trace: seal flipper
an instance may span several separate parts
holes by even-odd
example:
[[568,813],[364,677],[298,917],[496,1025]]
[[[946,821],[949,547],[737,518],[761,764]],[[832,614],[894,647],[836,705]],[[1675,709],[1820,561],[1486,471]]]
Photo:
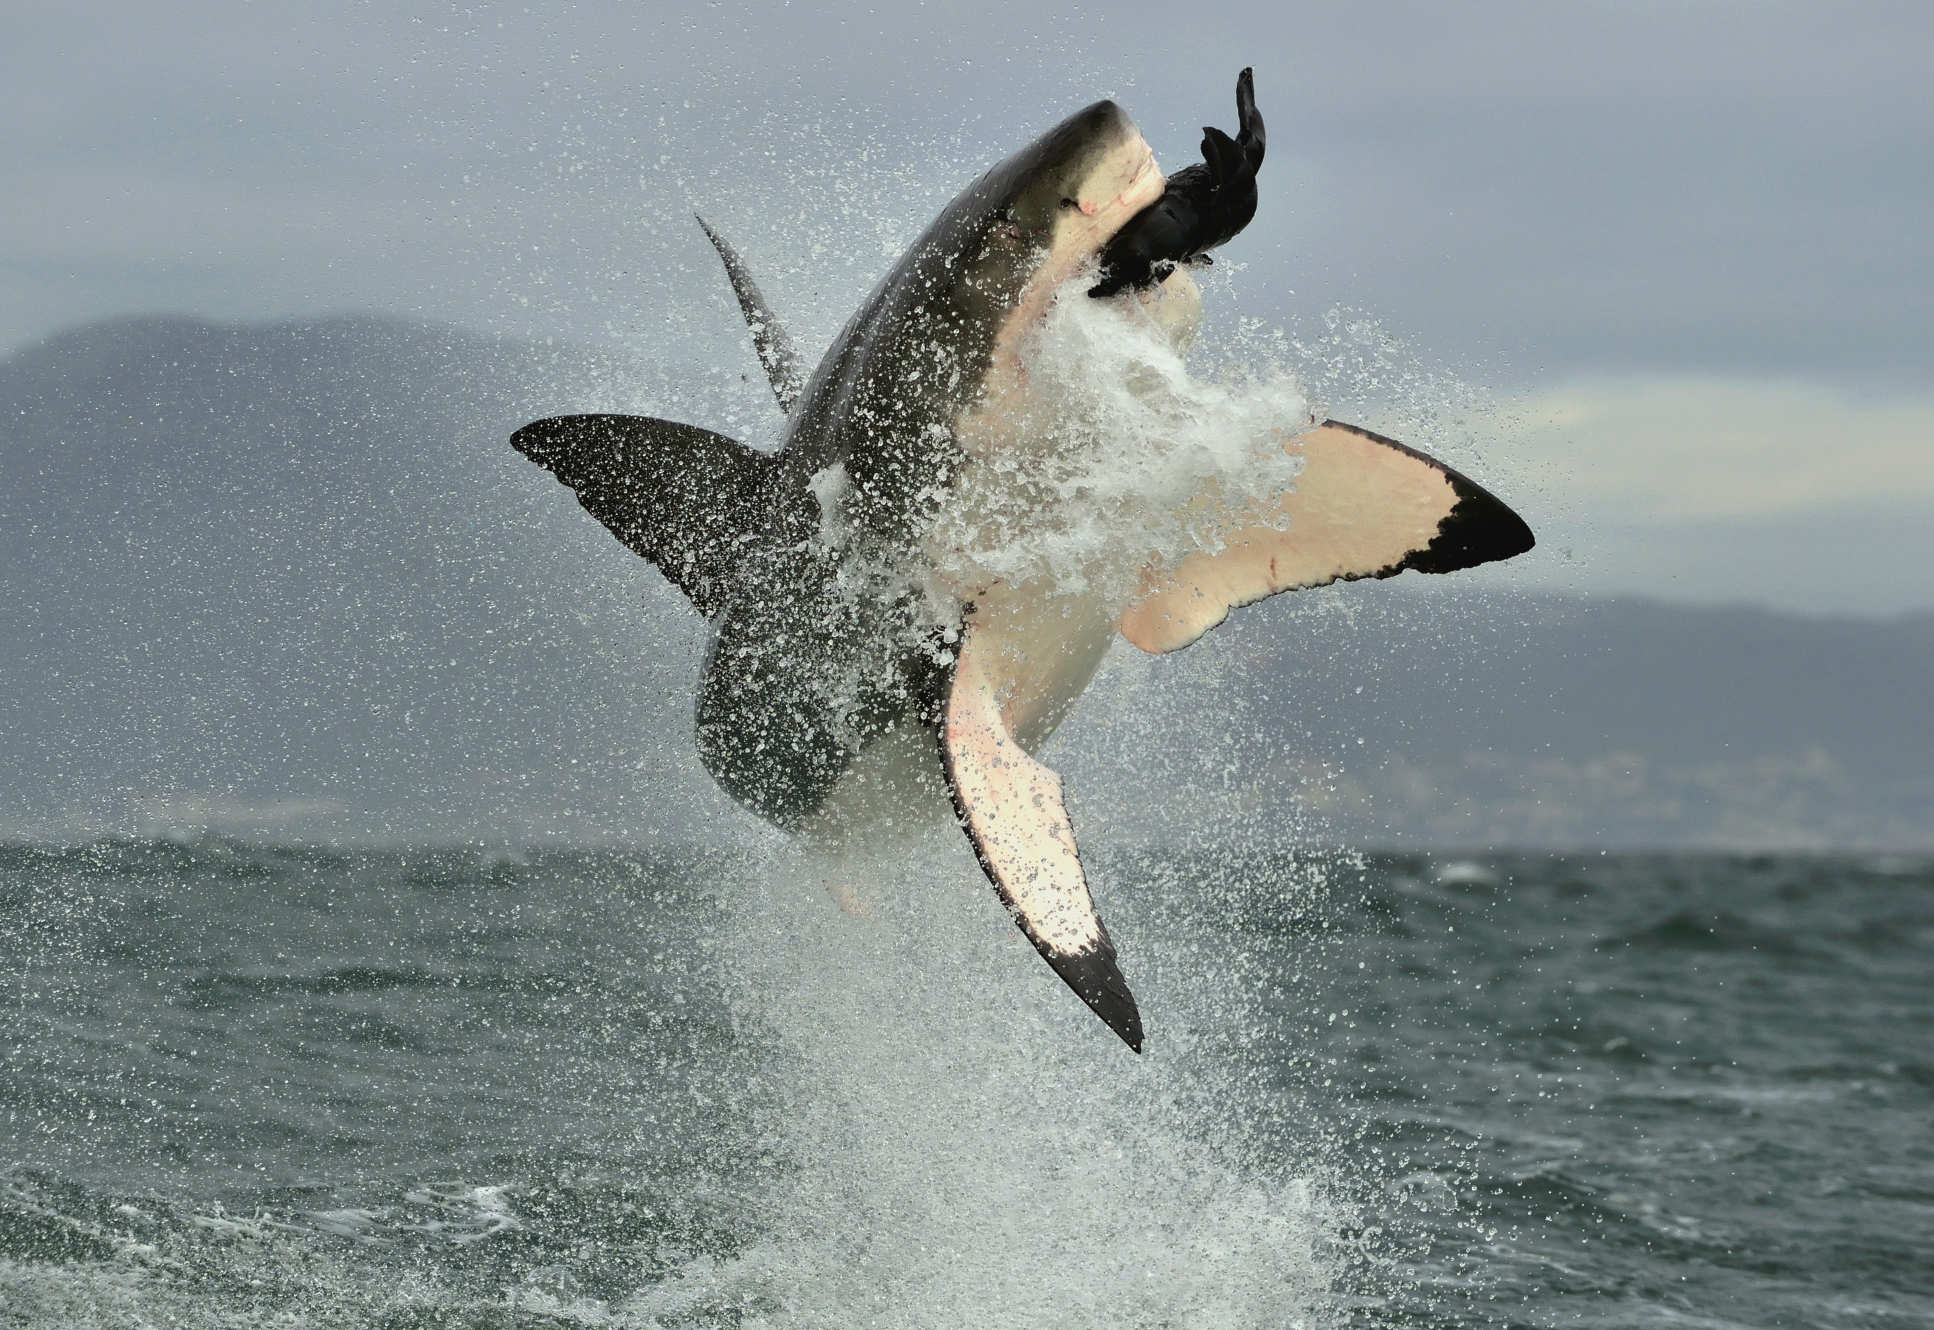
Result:
[[733,247],[699,215],[693,214],[721,259],[752,336],[755,351],[783,413],[790,414],[807,381],[808,375],[788,334],[772,312],[743,259]]
[[1260,167],[1266,152],[1266,129],[1254,99],[1253,68],[1245,68],[1239,75],[1237,87],[1237,103],[1239,128],[1238,139],[1248,160],[1252,173]]
[[1025,934],[1064,982],[1134,1051],[1141,1052],[1143,1034],[1138,1009],[1118,966],[1115,949],[1093,906],[1063,800],[1059,775],[1029,756],[1010,734],[998,694],[1002,648],[999,635],[970,620],[962,634],[939,729],[941,757],[953,803],[987,876]]
[[709,617],[721,612],[749,535],[771,525],[771,480],[775,460],[734,440],[699,427],[649,417],[591,414],[547,418],[523,427],[511,437],[512,446],[574,490],[580,503],[626,546],[647,559],[684,592],[700,612]]
[[1254,176],[1254,168],[1250,166],[1242,147],[1225,132],[1211,126],[1204,128],[1200,151],[1217,188],[1226,187],[1242,174]]
[[1119,630],[1135,646],[1156,655],[1185,648],[1223,621],[1233,609],[1284,591],[1313,588],[1335,581],[1390,577],[1407,570],[1441,574],[1513,557],[1534,547],[1531,530],[1511,509],[1463,475],[1420,452],[1370,431],[1330,421],[1285,439],[1285,450],[1305,460],[1294,489],[1263,508],[1236,515],[1222,534],[1222,549],[1188,555],[1172,569],[1157,571],[1146,594],[1123,615]]

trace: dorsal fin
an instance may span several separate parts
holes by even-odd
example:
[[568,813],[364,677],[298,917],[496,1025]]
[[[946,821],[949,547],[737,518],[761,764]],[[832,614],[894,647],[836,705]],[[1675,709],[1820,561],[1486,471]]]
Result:
[[752,536],[769,527],[773,457],[700,427],[647,417],[593,414],[547,418],[521,428],[511,438],[512,446],[574,490],[581,504],[626,546],[647,559],[686,594],[701,614],[711,617],[726,607],[728,585]]
[[742,258],[734,248],[700,216],[694,215],[720,257],[752,335],[755,351],[765,371],[782,412],[790,413],[806,383],[805,370],[788,335],[771,311]]

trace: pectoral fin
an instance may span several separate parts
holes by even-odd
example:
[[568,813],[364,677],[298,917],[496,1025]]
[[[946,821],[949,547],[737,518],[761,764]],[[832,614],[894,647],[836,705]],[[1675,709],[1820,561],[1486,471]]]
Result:
[[673,421],[628,415],[586,414],[544,418],[514,432],[511,445],[573,490],[582,506],[629,548],[649,560],[688,595],[700,613],[711,617],[725,607],[749,533],[767,529],[774,520],[770,487],[775,467],[774,458],[712,431]]
[[1474,482],[1422,453],[1368,431],[1331,420],[1286,440],[1285,448],[1305,461],[1294,489],[1269,506],[1234,517],[1216,553],[1198,552],[1151,574],[1148,592],[1122,616],[1121,634],[1142,650],[1159,654],[1185,648],[1223,621],[1231,610],[1283,591],[1311,588],[1340,580],[1389,577],[1406,570],[1442,573],[1509,558],[1531,549],[1535,538],[1520,517]]
[[1002,711],[1001,682],[1007,673],[1000,633],[970,621],[962,635],[940,729],[942,759],[953,801],[985,872],[1020,927],[1053,969],[1132,1050],[1141,1051],[1142,1033],[1138,1009],[1117,964],[1115,949],[1097,914],[1087,886],[1057,774],[1028,755],[1014,739]]

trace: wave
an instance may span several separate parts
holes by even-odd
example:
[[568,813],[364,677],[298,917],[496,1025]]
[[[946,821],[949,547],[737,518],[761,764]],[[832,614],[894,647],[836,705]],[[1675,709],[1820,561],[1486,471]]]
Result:
[[1714,953],[1751,952],[1786,957],[1816,955],[1820,952],[1802,936],[1731,913],[1677,910],[1652,924],[1599,938],[1593,946],[1600,951],[1621,949],[1710,952]]

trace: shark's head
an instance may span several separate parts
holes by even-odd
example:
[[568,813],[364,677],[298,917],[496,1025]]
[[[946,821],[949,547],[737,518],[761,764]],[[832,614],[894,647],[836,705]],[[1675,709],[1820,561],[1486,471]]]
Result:
[[994,187],[988,200],[990,235],[997,239],[1019,240],[1036,247],[1044,267],[1065,273],[1095,255],[1124,223],[1162,195],[1165,182],[1149,146],[1128,115],[1115,102],[1103,100],[1077,112],[990,171],[984,181]]
[[[927,398],[935,406],[952,396],[943,421],[973,453],[998,445],[987,431],[999,431],[1027,377],[1021,359],[1029,331],[1040,327],[1056,290],[1075,275],[1097,271],[1102,250],[1124,225],[1163,196],[1166,182],[1145,139],[1122,107],[1106,99],[1078,111],[993,167],[955,198],[882,287],[897,315],[892,335],[902,356],[937,365],[939,349],[960,372],[940,375],[960,385],[956,393]],[[890,386],[900,396],[912,373],[894,356]]]
[[1073,114],[981,175],[952,200],[869,297],[802,394],[784,449],[791,465],[812,476],[835,464],[845,465],[850,482],[841,501],[845,529],[866,534],[852,545],[871,559],[874,546],[897,549],[920,534],[958,448],[985,455],[1013,436],[1025,401],[1027,333],[1041,326],[1054,294],[1070,278],[1098,268],[1101,251],[1129,220],[1161,198],[1167,185],[1144,138],[1118,104],[1103,100]]
[[966,295],[978,294],[1010,314],[1038,315],[1053,289],[1097,257],[1125,223],[1162,196],[1166,184],[1149,146],[1125,110],[1106,99],[1075,113],[984,174],[955,204],[951,212],[963,262],[956,279]]

